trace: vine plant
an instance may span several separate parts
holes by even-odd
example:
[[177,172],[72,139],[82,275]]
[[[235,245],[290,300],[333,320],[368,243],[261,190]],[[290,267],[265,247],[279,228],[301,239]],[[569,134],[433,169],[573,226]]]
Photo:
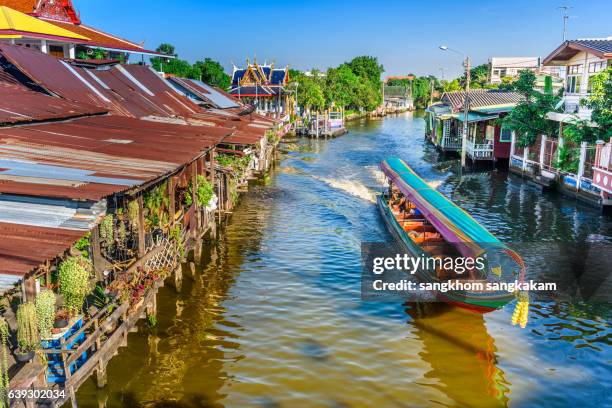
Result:
[[37,350],[40,339],[37,324],[36,309],[34,304],[30,302],[20,304],[17,311],[17,340],[20,353],[28,353]]
[[55,294],[50,289],[45,289],[38,294],[35,301],[35,305],[38,330],[41,338],[47,338],[51,336],[53,326],[55,318],[55,307],[56,301]]
[[64,298],[64,303],[70,314],[75,315],[81,311],[85,298],[91,289],[90,278],[92,271],[92,266],[89,261],[81,257],[70,257],[60,264],[59,269],[59,273],[60,291]]
[[10,404],[8,397],[9,386],[8,363],[8,359],[9,351],[8,347],[9,331],[7,321],[2,317],[0,317],[0,408],[8,408]]

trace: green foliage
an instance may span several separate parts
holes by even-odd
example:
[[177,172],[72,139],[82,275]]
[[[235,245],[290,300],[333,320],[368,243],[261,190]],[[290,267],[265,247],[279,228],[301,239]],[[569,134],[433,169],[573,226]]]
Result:
[[292,70],[290,73],[290,77],[292,81],[298,84],[297,91],[297,104],[307,109],[312,109],[318,111],[323,110],[325,106],[325,97],[323,92],[323,88],[325,83],[322,77],[318,76],[315,70],[310,71],[315,73],[311,76],[307,76],[298,71]]
[[55,316],[55,305],[56,301],[55,294],[50,289],[45,289],[38,294],[35,300],[35,305],[38,330],[41,338],[47,338],[51,336],[51,331],[53,327]]
[[548,94],[552,94],[553,92],[553,83],[552,78],[550,75],[546,75],[548,76],[545,76],[544,87],[544,93]]
[[85,235],[85,236],[81,238],[75,243],[74,247],[81,252],[81,253],[84,257],[89,258],[90,256],[90,240],[91,234],[90,232]]
[[161,57],[152,57],[151,62],[153,68],[159,71],[181,77],[199,80],[202,76],[202,73],[198,67],[192,65],[187,61],[176,58],[172,59],[168,59]]
[[381,76],[384,71],[384,67],[378,61],[376,57],[368,56],[359,56],[352,59],[347,65],[355,75],[362,79],[366,80],[376,89],[380,89]]
[[21,353],[26,353],[38,350],[40,339],[38,331],[37,322],[36,309],[34,304],[30,302],[20,304],[17,310],[17,342]]
[[110,302],[110,298],[106,293],[103,287],[99,285],[96,285],[95,289],[94,289],[92,294],[93,298],[93,305],[99,309],[103,308]]
[[138,202],[135,200],[128,202],[128,219],[132,230],[136,230],[139,222],[139,219]]
[[[489,64],[481,64],[470,69],[470,88],[473,89],[490,88],[489,79]],[[466,89],[465,88],[466,77],[464,72],[460,80],[462,89]]]
[[533,146],[538,136],[543,134],[548,135],[555,134],[558,126],[555,122],[548,120],[546,116],[548,112],[556,111],[556,106],[560,100],[560,96],[556,95],[538,92],[534,89],[536,82],[535,74],[531,71],[527,70],[520,71],[519,77],[513,84],[513,89],[524,96],[524,100],[518,103],[515,107],[502,121],[503,125],[517,134],[517,145],[523,147]]
[[460,91],[462,90],[461,85],[459,79],[455,79],[451,81],[441,81],[444,93],[445,92],[453,92]]
[[343,64],[336,68],[330,68],[327,72],[324,93],[326,101],[328,106],[343,107],[350,106],[348,105],[359,106],[354,103],[356,98],[355,96],[356,90],[359,84],[359,79],[352,71],[348,65]]
[[9,336],[9,329],[6,320],[0,316],[0,408],[8,408],[10,405],[8,397],[9,385],[8,362],[9,350],[8,346]]
[[[197,205],[201,207],[205,206],[209,203],[212,198],[214,193],[212,184],[202,175],[197,175],[197,185],[198,187],[196,193]],[[192,205],[192,189],[193,187],[191,181],[190,181],[185,198],[185,205],[188,207]]]
[[147,317],[147,323],[150,328],[153,328],[157,326],[157,319],[155,315],[153,314],[148,314]]
[[77,314],[81,311],[83,304],[85,298],[91,289],[90,278],[92,271],[92,265],[87,259],[80,257],[70,257],[61,263],[58,269],[59,275],[60,291],[64,299],[64,304],[71,315]]
[[113,214],[106,214],[99,226],[99,234],[101,242],[106,248],[111,248],[114,242],[114,218]]
[[184,243],[182,237],[182,231],[181,227],[177,223],[169,232],[169,239],[177,244],[177,248],[181,257],[185,256],[185,250]]
[[169,200],[167,196],[167,182],[165,182],[146,192],[143,197],[143,205],[146,210],[146,219],[151,226],[163,226],[165,220],[167,220],[167,213],[163,210],[169,206]]
[[176,56],[175,51],[175,47],[171,44],[167,43],[163,43],[157,47],[156,51],[163,54],[171,56]]
[[215,61],[210,58],[205,58],[204,61],[197,61],[194,65],[201,73],[201,80],[209,85],[217,87],[223,89],[228,89],[231,83],[231,79],[229,75],[226,74],[223,67],[219,62]]
[[585,106],[592,110],[591,120],[598,126],[596,138],[602,140],[608,140],[612,135],[612,66],[609,66],[607,69],[590,78],[591,86],[591,94],[589,98],[582,102]]

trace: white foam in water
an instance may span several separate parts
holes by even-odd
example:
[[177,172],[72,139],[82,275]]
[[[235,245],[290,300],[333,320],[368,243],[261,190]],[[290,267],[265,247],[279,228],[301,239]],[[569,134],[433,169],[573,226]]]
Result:
[[315,177],[319,180],[322,181],[331,187],[343,191],[361,199],[374,203],[376,202],[375,193],[358,180],[342,180],[318,177]]

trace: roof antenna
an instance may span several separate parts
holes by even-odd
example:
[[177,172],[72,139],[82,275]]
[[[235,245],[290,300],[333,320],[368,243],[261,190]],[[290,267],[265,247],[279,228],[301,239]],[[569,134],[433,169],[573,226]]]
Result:
[[567,23],[570,18],[574,18],[577,16],[570,16],[568,11],[574,7],[569,6],[565,5],[564,6],[560,6],[556,8],[560,10],[561,10],[562,14],[563,22],[563,39],[564,43],[566,41]]

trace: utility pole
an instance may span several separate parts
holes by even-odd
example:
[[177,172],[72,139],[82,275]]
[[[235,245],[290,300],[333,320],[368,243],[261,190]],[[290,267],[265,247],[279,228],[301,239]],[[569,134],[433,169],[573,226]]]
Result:
[[433,101],[434,87],[434,78],[430,79],[430,101],[429,106],[433,105]]
[[467,55],[465,60],[466,76],[465,92],[464,107],[464,116],[463,127],[462,142],[461,159],[461,163],[462,169],[466,167],[467,138],[469,125],[468,127],[469,101],[469,95],[471,75],[470,70],[470,59]]
[[573,8],[570,6],[561,6],[557,9],[562,10],[563,26],[563,40],[565,43],[566,39],[566,35],[567,23],[568,19],[573,17],[568,14],[570,9]]

